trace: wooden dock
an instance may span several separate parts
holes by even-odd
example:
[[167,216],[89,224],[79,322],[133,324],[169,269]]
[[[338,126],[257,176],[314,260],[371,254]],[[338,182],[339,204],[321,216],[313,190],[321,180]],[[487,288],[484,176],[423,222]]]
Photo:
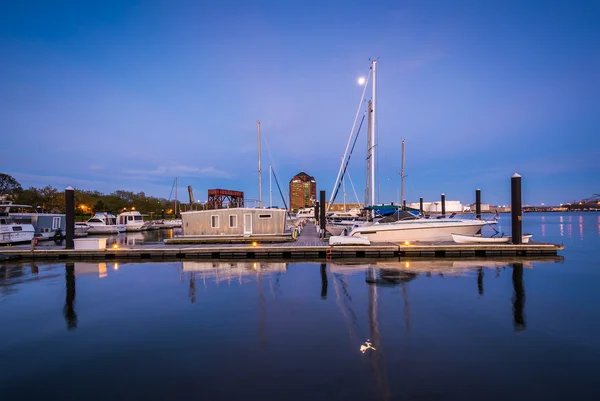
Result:
[[472,244],[440,243],[401,244],[395,243],[373,243],[368,246],[330,246],[327,241],[320,239],[315,226],[308,224],[295,242],[261,243],[257,242],[237,244],[217,244],[213,243],[182,245],[151,244],[145,245],[121,246],[104,250],[75,250],[53,245],[39,246],[32,251],[30,245],[24,245],[0,248],[0,254],[4,255],[4,259],[31,260],[72,260],[159,259],[277,259],[301,259],[308,260],[323,259],[328,260],[335,259],[413,257],[442,258],[451,258],[478,257],[482,258],[515,256],[519,257],[556,256],[565,246],[546,243],[533,243],[519,245],[505,244]]

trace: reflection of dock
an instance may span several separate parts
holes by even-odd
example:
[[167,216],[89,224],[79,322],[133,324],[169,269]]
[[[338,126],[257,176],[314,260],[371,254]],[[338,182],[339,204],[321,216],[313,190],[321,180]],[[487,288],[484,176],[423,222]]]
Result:
[[212,279],[217,282],[224,281],[228,281],[233,279],[240,280],[254,276],[259,276],[267,274],[282,272],[286,272],[287,264],[283,262],[231,262],[209,261],[205,262],[189,261],[182,261],[182,269],[184,273],[198,273],[204,279]]
[[387,259],[383,261],[374,260],[367,262],[357,263],[357,259],[347,259],[340,261],[335,261],[330,264],[330,271],[345,274],[353,274],[360,273],[369,268],[377,268],[389,270],[399,270],[419,274],[433,274],[456,275],[464,274],[471,270],[483,268],[488,268],[492,269],[511,266],[515,263],[519,263],[526,268],[534,268],[535,265],[541,263],[559,263],[563,261],[563,258],[559,256],[548,256],[544,257],[524,258],[507,257],[467,259],[427,258],[402,258],[402,260],[393,260]]

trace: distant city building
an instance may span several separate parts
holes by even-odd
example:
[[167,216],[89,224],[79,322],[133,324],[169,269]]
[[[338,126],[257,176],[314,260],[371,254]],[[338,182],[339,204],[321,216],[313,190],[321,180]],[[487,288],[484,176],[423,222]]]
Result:
[[314,177],[308,175],[302,171],[293,177],[289,182],[290,204],[290,210],[295,211],[301,208],[313,206],[317,199],[317,185]]

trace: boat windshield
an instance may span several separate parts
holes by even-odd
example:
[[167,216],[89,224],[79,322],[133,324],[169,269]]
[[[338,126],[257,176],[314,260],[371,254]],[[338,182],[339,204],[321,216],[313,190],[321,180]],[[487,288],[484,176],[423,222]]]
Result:
[[391,215],[382,218],[377,222],[380,223],[389,223],[399,221],[413,220],[417,220],[420,218],[419,217],[407,211],[399,211]]

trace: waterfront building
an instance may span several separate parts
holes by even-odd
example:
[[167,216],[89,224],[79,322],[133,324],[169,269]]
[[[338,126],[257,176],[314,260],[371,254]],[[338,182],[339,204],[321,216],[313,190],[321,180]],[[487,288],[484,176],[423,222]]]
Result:
[[314,204],[317,200],[317,184],[315,179],[302,171],[291,179],[289,183],[290,203],[290,211],[296,211],[302,208],[314,206]]

